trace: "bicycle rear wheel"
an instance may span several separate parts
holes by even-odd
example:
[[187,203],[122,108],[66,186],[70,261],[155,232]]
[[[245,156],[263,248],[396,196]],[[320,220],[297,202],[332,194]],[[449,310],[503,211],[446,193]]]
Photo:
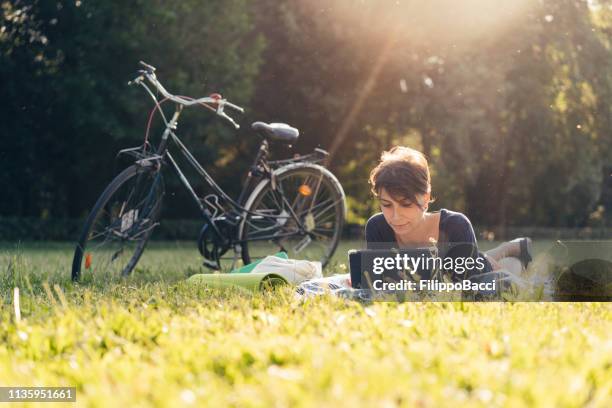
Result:
[[339,242],[345,216],[345,196],[340,184],[333,174],[323,167],[315,164],[298,163],[275,170],[277,188],[273,188],[271,180],[264,180],[255,188],[245,205],[246,209],[255,214],[246,214],[239,230],[240,241],[244,241],[242,247],[242,257],[245,264],[282,250],[287,252],[290,258],[320,261],[324,267],[333,254]]
[[97,277],[104,275],[110,277],[127,276],[136,265],[159,218],[164,188],[161,173],[150,168],[133,165],[129,167],[119,174],[106,188],[94,206],[86,221],[74,255],[72,271],[72,281],[79,281],[85,272]]

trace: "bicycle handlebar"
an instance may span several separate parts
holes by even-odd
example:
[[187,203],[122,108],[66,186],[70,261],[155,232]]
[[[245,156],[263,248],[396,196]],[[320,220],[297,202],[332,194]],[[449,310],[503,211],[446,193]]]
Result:
[[[198,104],[215,111],[215,113],[231,123],[237,129],[241,128],[234,120],[224,112],[224,108],[227,107],[244,114],[244,109],[241,107],[231,103],[225,99],[221,98],[220,94],[214,94],[216,97],[204,97],[196,99],[187,98],[182,96],[173,95],[166,90],[158,80],[155,74],[156,68],[141,61],[139,62],[145,69],[139,71],[139,75],[133,80],[128,82],[128,85],[135,84],[141,84],[145,78],[167,99],[184,106],[190,106]],[[216,105],[216,110],[211,106],[209,105]]]

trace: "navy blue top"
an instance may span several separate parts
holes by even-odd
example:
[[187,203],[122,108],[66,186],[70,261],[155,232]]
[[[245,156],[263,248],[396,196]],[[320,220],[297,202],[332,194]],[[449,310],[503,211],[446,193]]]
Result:
[[[472,257],[483,256],[478,249],[476,237],[470,221],[464,214],[457,212],[441,209],[440,213],[438,246],[440,257]],[[372,216],[366,223],[365,232],[366,241],[368,249],[399,248],[395,235],[392,229],[385,219],[381,212]],[[481,273],[492,271],[492,266],[485,257],[485,268],[481,271],[476,271]],[[422,243],[425,245],[431,245],[428,243]]]

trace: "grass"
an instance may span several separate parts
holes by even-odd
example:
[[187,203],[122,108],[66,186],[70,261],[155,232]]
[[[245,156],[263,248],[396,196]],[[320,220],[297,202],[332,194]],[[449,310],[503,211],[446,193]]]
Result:
[[[86,285],[73,285],[68,281],[73,245],[60,243],[4,244],[0,250],[0,294],[0,386],[76,386],[78,406],[428,406],[495,406],[606,407],[612,405],[612,309],[609,303],[379,303],[369,305],[328,297],[298,301],[289,287],[273,293],[246,294],[236,291],[220,291],[184,284],[185,277],[202,271],[197,251],[193,243],[153,243],[128,281],[95,280]],[[331,270],[344,273],[346,249],[356,245],[347,241],[338,251]],[[20,288],[21,321],[15,319],[12,295],[14,286]]]

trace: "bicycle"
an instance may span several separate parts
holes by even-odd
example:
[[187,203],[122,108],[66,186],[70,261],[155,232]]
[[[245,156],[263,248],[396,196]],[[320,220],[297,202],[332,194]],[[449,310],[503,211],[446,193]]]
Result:
[[[161,205],[165,192],[162,170],[168,167],[174,171],[197,205],[204,220],[197,242],[205,267],[220,271],[222,259],[232,259],[232,269],[240,257],[244,263],[284,250],[289,256],[318,260],[325,266],[337,247],[346,213],[345,194],[338,180],[324,165],[328,152],[317,148],[313,153],[282,160],[269,161],[269,140],[292,144],[298,139],[300,131],[286,124],[255,122],[251,127],[262,140],[238,198],[234,200],[224,192],[180,140],[175,132],[180,114],[185,107],[202,106],[212,111],[238,129],[239,125],[225,112],[226,108],[242,113],[244,109],[215,94],[198,99],[169,93],[157,79],[154,67],[141,61],[137,77],[128,83],[142,86],[152,98],[155,105],[151,111],[143,145],[122,150],[117,154],[134,157],[134,163],[118,174],[105,189],[93,207],[87,218],[75,250],[72,268],[72,281],[79,281],[84,271],[128,276],[138,262],[154,230],[160,225]],[[214,192],[203,197],[199,197],[169,150],[170,140]],[[149,139],[151,120],[157,110],[165,125],[159,144],[156,149]],[[167,118],[160,105],[167,101],[174,102],[175,109],[171,119]],[[156,89],[163,99],[158,98],[151,88]],[[225,256],[231,248],[234,257]]]

